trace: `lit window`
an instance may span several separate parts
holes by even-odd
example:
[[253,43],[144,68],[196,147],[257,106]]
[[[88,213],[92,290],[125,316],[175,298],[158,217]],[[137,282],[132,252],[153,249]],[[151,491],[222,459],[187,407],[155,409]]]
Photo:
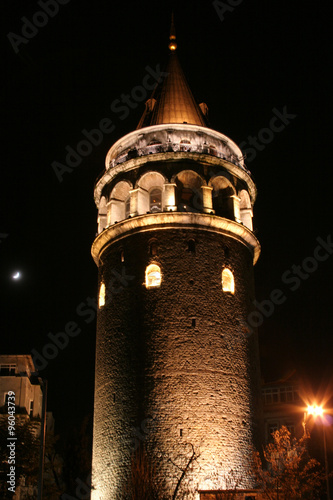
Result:
[[99,306],[100,308],[104,306],[105,304],[105,285],[103,282],[100,287],[99,298]]
[[152,213],[156,212],[160,212],[162,208],[162,193],[161,189],[154,188],[150,193],[150,210]]
[[225,268],[222,272],[222,288],[224,292],[229,292],[233,294],[234,292],[235,287],[234,282],[234,278],[233,274],[229,269]]
[[155,264],[151,264],[146,268],[145,281],[146,288],[148,288],[159,287],[161,283],[161,273],[160,268],[159,266]]

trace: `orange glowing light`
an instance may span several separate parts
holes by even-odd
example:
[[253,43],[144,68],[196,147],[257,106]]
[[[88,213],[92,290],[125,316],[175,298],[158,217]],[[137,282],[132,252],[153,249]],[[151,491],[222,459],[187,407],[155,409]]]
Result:
[[155,264],[151,264],[146,268],[146,272],[145,281],[146,288],[153,288],[160,287],[161,283],[161,271],[159,266]]
[[99,306],[100,308],[104,306],[105,304],[105,284],[103,283],[101,283],[99,295]]
[[322,407],[321,406],[313,405],[309,405],[307,408],[307,412],[309,415],[313,415],[314,417],[321,416],[323,415],[324,411]]

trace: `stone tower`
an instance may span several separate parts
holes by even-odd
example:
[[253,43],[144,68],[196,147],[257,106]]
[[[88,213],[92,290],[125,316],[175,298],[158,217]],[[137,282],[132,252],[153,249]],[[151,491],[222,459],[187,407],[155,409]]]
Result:
[[[256,417],[259,406],[259,365],[256,333],[247,326],[247,319],[252,310],[254,298],[253,267],[260,253],[260,246],[252,230],[252,207],[256,197],[256,187],[245,165],[241,150],[229,137],[207,127],[207,105],[196,104],[177,57],[175,31],[171,29],[168,67],[149,100],[137,129],[117,141],[108,152],[104,172],[95,185],[95,199],[98,209],[98,234],[92,246],[92,254],[99,271],[99,290],[97,332],[93,453],[93,500],[120,499],[128,484],[133,453],[143,447],[156,476],[163,485],[167,498],[171,498],[175,490],[190,492],[188,498],[199,498],[199,491],[227,489],[230,470],[237,475],[240,488],[253,488],[253,480],[248,470],[257,433]],[[186,467],[186,472],[181,482],[177,484]]]

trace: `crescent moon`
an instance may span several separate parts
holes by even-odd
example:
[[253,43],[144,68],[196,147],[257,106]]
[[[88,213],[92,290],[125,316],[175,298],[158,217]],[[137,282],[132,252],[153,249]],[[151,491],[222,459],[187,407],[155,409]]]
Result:
[[13,276],[13,280],[14,279],[16,280],[20,278],[20,272],[17,271]]

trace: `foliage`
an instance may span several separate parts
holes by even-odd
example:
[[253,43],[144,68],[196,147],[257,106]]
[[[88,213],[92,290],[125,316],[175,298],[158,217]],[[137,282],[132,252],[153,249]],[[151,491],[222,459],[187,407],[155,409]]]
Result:
[[[16,422],[15,469],[15,477],[16,489],[19,485],[24,486],[24,498],[27,499],[35,500],[39,475],[40,443],[40,438],[41,422],[37,419],[31,419],[27,416],[17,415]],[[44,476],[43,493],[49,500],[58,499],[61,492],[61,475],[62,461],[58,452],[58,438],[48,434],[46,436],[46,443],[44,467]],[[8,492],[7,475],[9,471],[7,442],[8,432],[8,426],[7,419],[1,419],[0,424],[0,495],[1,499],[13,498],[13,493]]]
[[264,498],[271,500],[286,500],[309,499],[314,500],[319,497],[324,477],[322,469],[318,462],[308,456],[307,447],[308,436],[304,436],[300,439],[292,438],[291,434],[285,426],[272,433],[273,441],[264,448],[263,453],[264,459],[266,463],[266,467],[264,468],[259,452],[255,453],[255,471],[259,486],[263,493]]
[[[16,429],[15,438],[16,436],[15,455],[15,478],[16,486],[20,485],[20,479],[24,477],[26,486],[36,486],[38,481],[39,461],[39,455],[40,443],[39,438],[40,422],[31,422],[29,418],[21,417],[16,417]],[[0,490],[2,498],[6,498],[7,491],[7,475],[9,471],[9,466],[7,462],[8,458],[7,438],[8,436],[8,424],[6,419],[2,419],[0,426]]]
[[43,496],[47,496],[48,500],[57,499],[62,492],[62,476],[63,460],[59,448],[59,436],[55,436],[51,433],[46,433],[46,440],[45,448],[44,469]]

